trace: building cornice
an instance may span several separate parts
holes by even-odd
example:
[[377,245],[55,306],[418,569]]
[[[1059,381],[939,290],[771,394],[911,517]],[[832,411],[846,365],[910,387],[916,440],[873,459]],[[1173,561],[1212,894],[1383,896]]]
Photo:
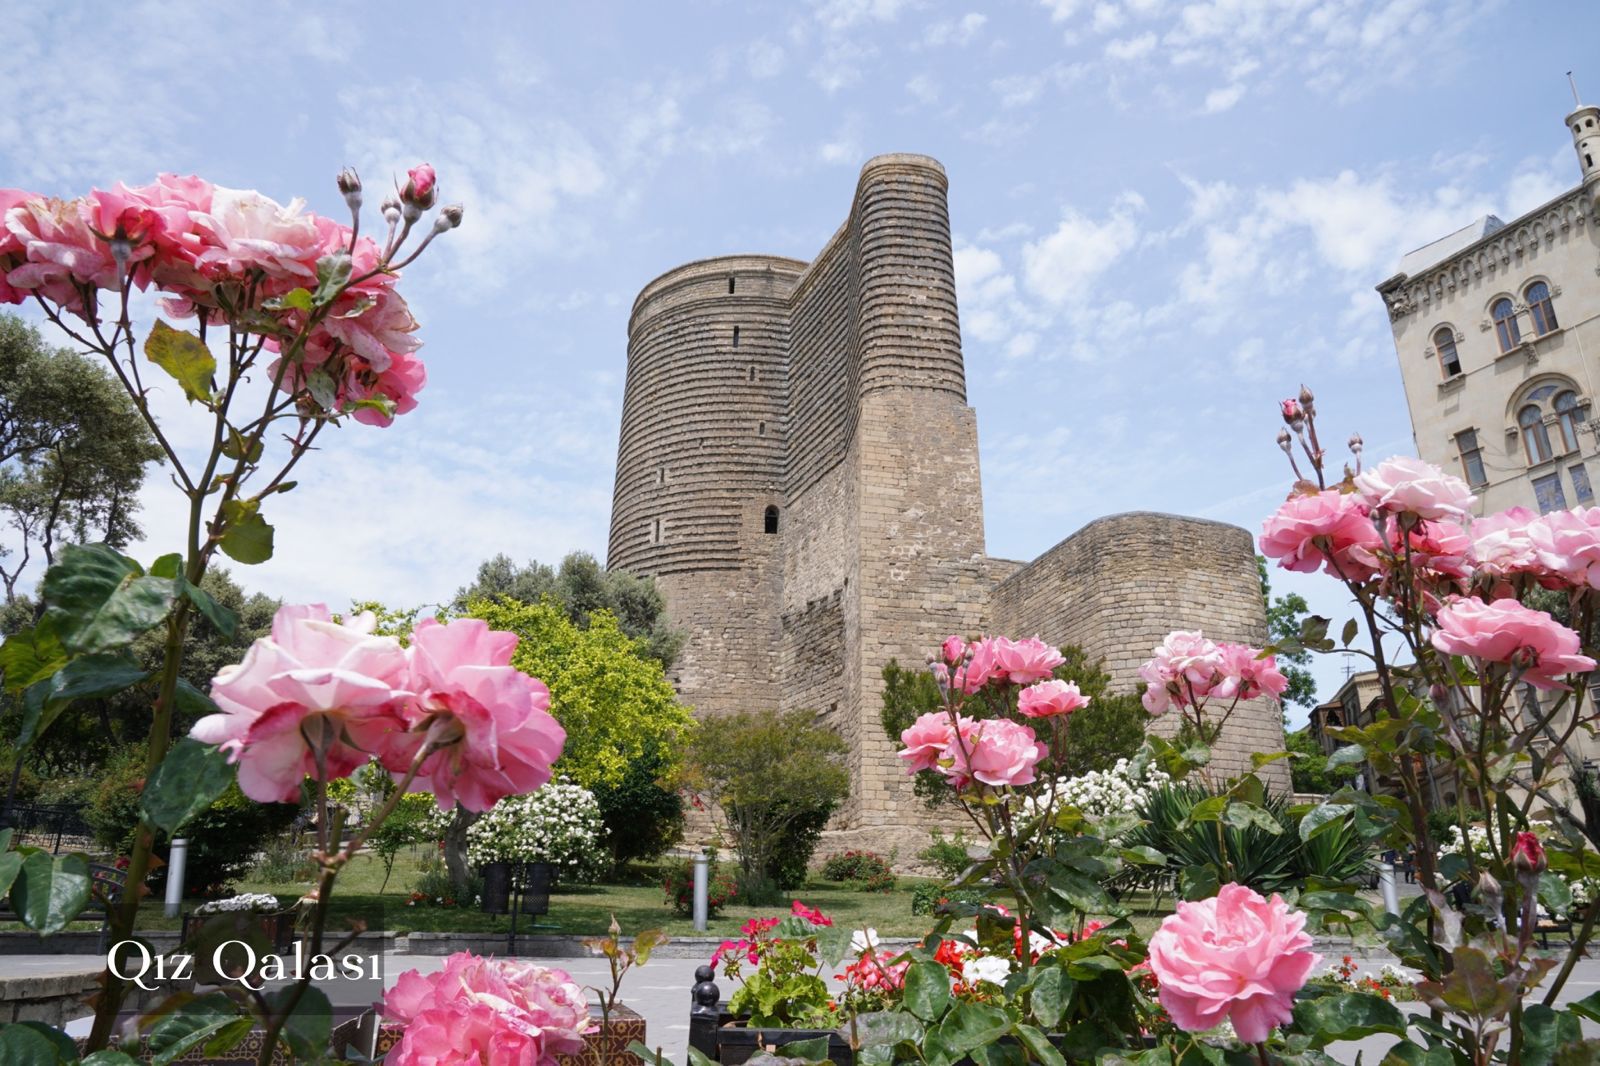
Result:
[[1543,247],[1595,223],[1594,200],[1589,189],[1579,185],[1489,234],[1414,276],[1399,273],[1376,286],[1384,300],[1392,322],[1439,305],[1458,290],[1465,289],[1486,276],[1498,274]]

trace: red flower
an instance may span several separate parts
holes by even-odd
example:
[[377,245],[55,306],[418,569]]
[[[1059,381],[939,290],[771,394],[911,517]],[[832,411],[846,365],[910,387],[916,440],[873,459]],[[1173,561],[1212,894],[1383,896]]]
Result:
[[814,926],[830,926],[834,924],[832,919],[825,916],[820,910],[807,907],[802,901],[796,899],[792,901],[791,912],[796,916],[803,918]]

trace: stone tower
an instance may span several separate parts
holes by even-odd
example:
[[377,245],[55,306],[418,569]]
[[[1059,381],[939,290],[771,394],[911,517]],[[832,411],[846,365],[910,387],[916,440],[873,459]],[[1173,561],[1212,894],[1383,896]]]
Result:
[[[643,288],[632,311],[608,565],[656,576],[673,622],[689,634],[671,680],[701,715],[756,707],[811,708],[851,744],[852,795],[832,827],[838,842],[908,853],[921,845],[928,819],[879,724],[881,671],[890,658],[914,665],[947,634],[992,630],[1080,644],[1106,660],[1119,685],[1131,688],[1137,667],[1168,629],[1201,626],[1218,639],[1264,640],[1265,622],[1249,534],[1219,524],[1146,513],[1101,520],[1031,564],[992,559],[985,552],[975,413],[966,403],[944,169],[926,156],[899,154],[874,157],[861,171],[848,219],[811,263],[753,254],[702,260],[671,270]],[[1279,750],[1283,740],[1275,706],[1242,710],[1229,727],[1223,767],[1244,765],[1251,750]]]

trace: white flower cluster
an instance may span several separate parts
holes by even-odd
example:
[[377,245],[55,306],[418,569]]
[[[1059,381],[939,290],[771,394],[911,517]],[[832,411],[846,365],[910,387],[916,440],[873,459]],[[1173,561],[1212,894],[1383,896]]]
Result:
[[477,866],[496,861],[551,863],[559,878],[570,881],[592,881],[604,872],[607,858],[603,846],[605,832],[598,803],[590,791],[561,779],[527,795],[501,799],[467,830],[469,862]]
[[1170,776],[1152,764],[1147,764],[1142,774],[1136,774],[1127,758],[1118,760],[1110,770],[1092,771],[1075,777],[1057,778],[1052,785],[1056,805],[1069,805],[1075,807],[1088,819],[1097,820],[1116,814],[1134,813],[1141,807],[1153,790],[1170,782]]
[[246,893],[223,899],[209,901],[201,904],[193,911],[193,915],[206,915],[237,912],[273,912],[280,909],[279,900],[273,895],[262,893]]

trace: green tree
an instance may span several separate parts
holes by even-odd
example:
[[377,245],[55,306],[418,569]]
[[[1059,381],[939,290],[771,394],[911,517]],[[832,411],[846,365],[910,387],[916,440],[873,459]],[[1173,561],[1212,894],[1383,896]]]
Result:
[[467,613],[520,637],[512,662],[517,668],[544,681],[551,691],[551,711],[568,734],[556,771],[597,794],[619,862],[646,855],[670,842],[683,816],[676,779],[694,723],[690,709],[679,703],[660,661],[650,655],[646,643],[625,633],[608,608],[593,608],[581,628],[552,596],[531,605],[507,599],[467,601]]
[[8,603],[18,598],[21,578],[35,559],[51,564],[61,544],[101,541],[118,548],[142,535],[135,518],[146,466],[163,454],[127,394],[100,365],[70,350],[49,348],[35,329],[13,314],[0,314],[0,515],[14,531],[11,547],[0,546],[0,579]]
[[1308,727],[1285,735],[1286,749],[1294,756],[1291,760],[1292,788],[1296,792],[1328,794],[1352,782],[1360,770],[1360,765],[1346,765],[1328,768],[1328,758]]
[[[776,880],[779,865],[795,863],[795,836],[809,837],[812,849],[822,824],[849,792],[849,776],[842,763],[849,747],[837,733],[817,723],[815,713],[806,709],[783,712],[768,710],[715,715],[704,720],[690,747],[689,766],[693,787],[719,814],[728,837],[738,854],[745,883],[765,878]],[[816,830],[796,835],[796,827]],[[809,855],[799,858],[802,868]]]
[[665,601],[654,580],[619,569],[606,570],[589,552],[574,552],[564,557],[558,570],[532,560],[520,567],[502,553],[480,564],[474,582],[459,589],[451,607],[463,613],[471,601],[505,598],[527,604],[539,603],[549,597],[560,606],[569,619],[581,628],[587,628],[594,612],[609,611],[624,634],[645,642],[648,654],[669,668],[681,649],[686,634],[672,628],[665,617]]
[[[1271,592],[1266,559],[1258,554],[1256,559],[1267,620],[1269,640],[1274,643],[1291,639],[1298,642],[1303,619],[1309,614],[1309,605],[1297,592],[1273,598]],[[1311,652],[1295,644],[1295,650],[1277,651],[1276,656],[1278,668],[1288,682],[1288,687],[1281,697],[1284,705],[1293,704],[1309,709],[1317,705],[1316,681],[1310,670]]]

